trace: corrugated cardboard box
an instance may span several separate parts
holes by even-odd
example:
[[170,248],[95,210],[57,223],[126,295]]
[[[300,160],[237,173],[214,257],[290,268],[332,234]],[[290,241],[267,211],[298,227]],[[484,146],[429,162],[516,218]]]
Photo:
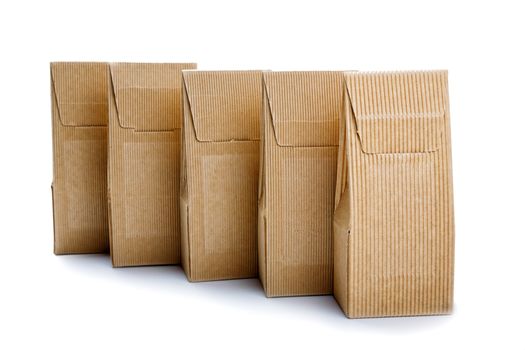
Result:
[[110,65],[109,124],[109,182],[110,238],[113,266],[151,265],[160,264],[176,264],[180,262],[179,177],[180,160],[181,96],[182,69],[196,68],[196,64],[141,64],[119,63]]
[[406,316],[450,313],[453,301],[453,277],[454,231],[447,72],[431,72],[371,73],[347,73],[346,78],[344,123],[342,123],[334,227],[334,295],[348,317]]
[[262,96],[262,73],[255,71],[184,71],[183,110],[183,147],[181,181],[182,263],[189,280],[196,281],[253,277],[257,277],[257,202],[259,159],[259,130]]
[[52,126],[53,132],[53,182],[52,186],[54,223],[54,254],[87,253],[96,253],[107,252],[109,248],[107,208],[107,96],[107,63],[51,63]]
[[259,197],[259,274],[267,296],[315,295],[331,293],[333,264],[332,247],[332,227],[338,139],[338,124],[343,108],[343,72],[264,72],[263,77],[264,87],[261,146],[262,150]]

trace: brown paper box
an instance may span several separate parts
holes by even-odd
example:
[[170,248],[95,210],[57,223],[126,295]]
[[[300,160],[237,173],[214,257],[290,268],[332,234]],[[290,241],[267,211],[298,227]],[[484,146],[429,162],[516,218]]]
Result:
[[107,96],[107,63],[67,63],[51,63],[52,126],[53,132],[53,182],[52,187],[54,222],[54,254],[89,253],[107,252],[109,248],[107,208]]
[[350,73],[346,74],[345,112],[341,130],[334,226],[334,295],[347,317],[367,317],[442,314],[451,312],[453,297],[454,228],[447,73],[442,71],[429,72],[371,73]]
[[259,274],[267,296],[317,295],[331,293],[333,264],[332,249],[332,227],[338,139],[338,125],[343,108],[343,72],[264,72],[263,77],[263,102],[260,185],[259,190]]
[[183,111],[183,134],[181,182],[182,263],[189,281],[198,281],[253,277],[257,277],[257,194],[258,188],[260,121],[262,94],[262,73],[255,71],[183,71]]
[[110,65],[109,90],[109,198],[111,255],[114,266],[176,264],[180,261],[179,184],[181,121],[181,93],[182,69],[196,68],[196,64],[140,64],[119,63]]

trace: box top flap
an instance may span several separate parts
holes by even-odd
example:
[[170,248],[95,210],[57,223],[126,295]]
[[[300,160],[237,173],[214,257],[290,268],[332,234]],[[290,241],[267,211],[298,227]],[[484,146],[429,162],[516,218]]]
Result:
[[52,93],[56,103],[58,111],[58,116],[62,125],[67,126],[107,126],[108,121],[107,86],[107,63],[59,62],[51,63],[51,69]]
[[277,144],[281,146],[302,146],[311,147],[338,146],[338,127],[340,116],[343,110],[343,72],[332,72],[263,72],[263,78]]
[[196,137],[199,142],[219,142],[237,140],[260,140],[259,132],[260,116],[262,105],[262,71],[185,71],[183,74],[185,87]]
[[181,92],[182,70],[195,68],[196,64],[188,63],[160,64],[154,63],[115,63],[110,65],[110,70],[113,94],[115,98],[118,115],[118,120],[121,127],[141,132],[172,131],[181,127]]
[[444,127],[445,115],[448,109],[447,76],[447,71],[425,71],[421,72],[408,72],[374,73],[349,72],[345,74],[346,86],[356,123],[358,135],[363,152],[372,154],[405,153],[417,153],[438,151],[442,143],[441,137]]

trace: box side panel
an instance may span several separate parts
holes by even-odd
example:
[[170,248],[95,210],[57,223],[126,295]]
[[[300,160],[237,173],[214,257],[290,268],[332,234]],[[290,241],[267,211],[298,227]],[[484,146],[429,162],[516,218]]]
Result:
[[266,90],[263,83],[261,86],[263,99],[262,104],[262,112],[260,118],[261,136],[259,148],[260,152],[259,184],[258,197],[258,239],[257,243],[258,251],[259,278],[267,296],[270,289],[267,278],[267,263],[268,259],[267,240],[267,229],[268,225],[267,206],[267,186],[268,176],[266,162],[267,155],[269,151],[269,146],[266,140],[273,135],[273,130],[271,126],[269,102]]
[[189,140],[193,138],[190,109],[186,90],[183,85],[182,91],[183,111],[181,137],[181,163],[180,186],[180,207],[181,229],[181,263],[187,278],[191,281],[192,279],[190,254],[191,256],[189,233],[190,235],[189,219],[190,215],[189,210],[189,203],[188,182],[192,180],[193,176],[189,172],[187,159],[188,159]]
[[349,191],[347,191],[342,195],[338,206],[334,214],[334,234],[333,241],[334,263],[334,275],[333,288],[334,296],[336,300],[345,314],[348,314],[348,274],[349,268],[348,264],[349,260],[349,254],[359,254],[359,252],[355,251],[350,252],[348,243],[350,232],[348,224],[348,220],[350,216],[349,205]]
[[[337,166],[337,174],[335,194],[335,205],[333,229],[334,275],[333,290],[335,298],[345,314],[348,315],[348,261],[348,257],[350,253],[348,249],[348,240],[351,233],[350,228],[350,198],[353,194],[351,192],[352,187],[348,187],[348,168],[349,154],[347,126],[349,122],[347,118],[350,105],[348,94],[344,93],[344,105],[345,113],[341,114],[339,133],[339,142]],[[354,251],[350,254],[355,254],[359,252]]]

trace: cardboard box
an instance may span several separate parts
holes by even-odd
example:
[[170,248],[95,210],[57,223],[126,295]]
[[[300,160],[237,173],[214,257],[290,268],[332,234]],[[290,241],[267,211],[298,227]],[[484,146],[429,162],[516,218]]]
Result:
[[445,314],[451,311],[453,300],[454,226],[450,135],[447,73],[443,71],[429,72],[369,73],[347,73],[346,78],[344,124],[342,122],[334,223],[334,295],[347,317],[367,317]]
[[52,126],[53,134],[53,180],[52,187],[54,226],[54,254],[91,253],[107,252],[109,248],[107,206],[107,94],[107,63],[67,63],[51,63]]
[[267,296],[317,295],[331,293],[333,264],[332,247],[332,225],[338,142],[338,125],[343,108],[343,72],[263,72],[264,89],[261,148],[262,152],[261,176],[259,194],[259,274]]
[[184,71],[183,108],[183,134],[181,184],[182,262],[188,280],[195,281],[257,277],[257,204],[258,188],[260,121],[262,98],[262,73],[255,71]]
[[180,262],[179,177],[180,162],[181,94],[182,69],[196,68],[196,64],[145,64],[118,63],[110,65],[109,90],[109,195],[111,256],[114,266],[176,264]]

